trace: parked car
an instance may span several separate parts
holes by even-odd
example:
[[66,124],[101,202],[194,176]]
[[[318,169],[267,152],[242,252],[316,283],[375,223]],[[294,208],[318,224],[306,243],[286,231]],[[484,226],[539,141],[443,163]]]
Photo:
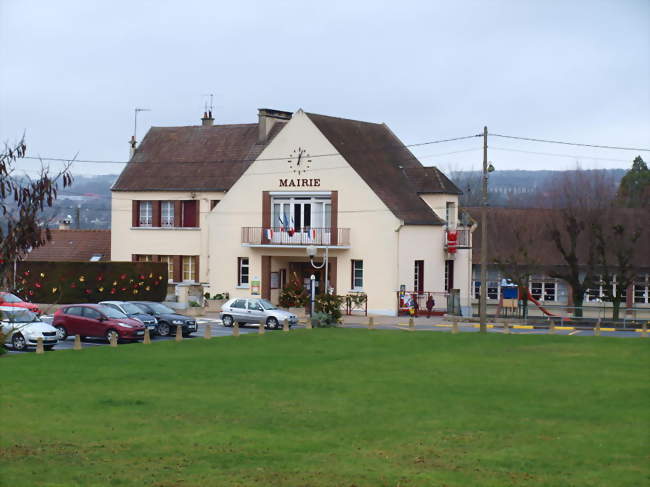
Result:
[[265,323],[265,327],[271,329],[277,329],[281,327],[284,320],[287,319],[290,327],[296,325],[298,321],[297,316],[287,311],[278,308],[268,301],[264,299],[256,298],[235,298],[228,301],[223,305],[220,315],[224,326],[231,327],[235,321],[241,325],[248,324],[259,324],[261,319]]
[[79,334],[82,338],[91,337],[103,337],[109,340],[114,336],[119,340],[137,340],[143,338],[145,326],[139,321],[128,317],[123,313],[113,308],[99,304],[74,304],[61,307],[55,312],[52,325],[56,328],[58,339],[63,340],[69,335]]
[[192,333],[197,331],[197,324],[195,319],[177,313],[172,309],[167,306],[157,302],[141,301],[132,301],[130,302],[140,307],[144,312],[155,316],[158,321],[157,333],[161,336],[168,336],[174,332],[177,326],[182,326],[182,335],[188,336]]
[[37,305],[29,302],[25,301],[11,293],[7,292],[0,292],[0,306],[7,307],[14,307],[27,309],[40,316],[40,311]]
[[157,319],[153,315],[146,313],[139,307],[133,303],[122,301],[101,301],[99,304],[113,308],[123,313],[129,317],[140,321],[145,327],[149,329],[150,333],[156,333],[158,324]]
[[58,342],[56,329],[47,323],[43,322],[36,314],[27,309],[15,307],[4,306],[0,306],[0,319],[3,335],[5,335],[5,343],[10,343],[15,351],[23,351],[30,347],[36,347],[38,338],[43,338],[44,350],[51,350]]

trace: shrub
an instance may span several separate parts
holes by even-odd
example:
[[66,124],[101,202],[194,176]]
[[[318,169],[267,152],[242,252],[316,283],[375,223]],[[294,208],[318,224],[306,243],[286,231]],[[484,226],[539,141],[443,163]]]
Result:
[[317,312],[327,314],[331,322],[338,323],[342,318],[341,307],[345,297],[332,294],[322,294],[315,297],[315,308]]
[[200,303],[196,301],[189,301],[189,306],[192,307],[202,307]]
[[322,312],[316,312],[310,317],[311,321],[312,327],[317,328],[323,328],[334,327],[338,326],[338,322],[332,318],[329,314]]
[[168,280],[166,263],[152,262],[67,262],[23,261],[18,264],[15,293],[31,302],[65,304],[83,302],[96,302],[104,300],[132,300],[163,301],[166,297]]
[[306,306],[309,301],[309,295],[305,289],[296,280],[291,280],[281,292],[279,298],[279,302],[280,306],[285,308]]

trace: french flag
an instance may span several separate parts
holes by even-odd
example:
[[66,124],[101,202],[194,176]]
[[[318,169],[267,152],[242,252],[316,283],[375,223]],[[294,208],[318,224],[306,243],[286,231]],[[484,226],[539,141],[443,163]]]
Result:
[[273,234],[273,230],[269,228],[264,230],[266,239],[271,240],[272,240]]

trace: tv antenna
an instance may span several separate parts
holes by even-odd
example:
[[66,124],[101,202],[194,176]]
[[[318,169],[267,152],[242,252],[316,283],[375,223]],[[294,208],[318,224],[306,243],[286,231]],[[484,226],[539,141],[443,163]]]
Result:
[[[205,97],[204,102],[204,112],[211,114],[213,110],[213,94],[204,94],[203,96]],[[208,96],[209,98],[209,105],[208,102]]]
[[138,113],[140,112],[147,111],[151,111],[151,109],[143,108],[135,108],[134,111],[134,127],[133,140],[136,140],[137,130],[137,123]]

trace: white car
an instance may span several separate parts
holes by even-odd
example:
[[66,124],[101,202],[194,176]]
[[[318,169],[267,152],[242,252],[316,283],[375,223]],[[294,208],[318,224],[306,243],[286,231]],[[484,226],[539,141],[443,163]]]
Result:
[[0,317],[3,335],[5,335],[5,343],[11,344],[15,351],[23,351],[31,347],[36,347],[38,338],[43,338],[44,350],[51,350],[58,342],[56,329],[49,324],[40,320],[36,314],[26,309],[22,308],[0,306]]

